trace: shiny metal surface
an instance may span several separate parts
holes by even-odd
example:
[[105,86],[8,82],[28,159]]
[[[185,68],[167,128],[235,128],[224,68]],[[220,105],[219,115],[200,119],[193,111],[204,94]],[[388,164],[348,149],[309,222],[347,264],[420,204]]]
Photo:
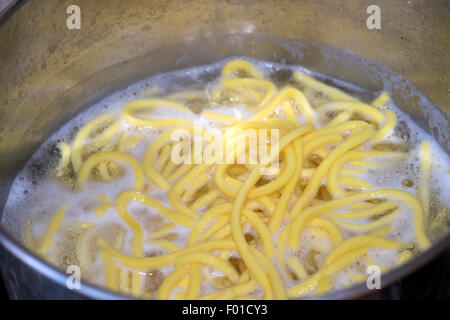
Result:
[[[376,1],[381,8],[382,30],[369,30],[366,26],[368,1],[250,1],[131,1],[81,0],[77,2],[81,9],[81,30],[67,30],[66,25],[68,1],[22,1],[18,8],[0,24],[0,192],[0,210],[4,205],[11,182],[25,162],[42,142],[63,123],[88,106],[106,95],[131,83],[157,73],[212,62],[229,56],[240,55],[292,64],[299,64],[320,72],[352,82],[369,90],[377,91],[383,88],[391,93],[397,105],[410,114],[419,124],[432,133],[446,151],[450,152],[449,120],[450,116],[449,80],[450,62],[448,52],[450,47],[449,24],[450,5],[448,1]],[[4,245],[1,268],[16,298],[120,298],[120,296],[86,285],[78,293],[65,289],[65,275],[40,261],[9,236],[6,230],[0,229],[0,242]],[[402,267],[384,276],[383,286],[404,276],[426,263],[449,245],[450,240],[448,236],[432,248]],[[325,298],[356,298],[369,293],[364,285],[333,293]]]

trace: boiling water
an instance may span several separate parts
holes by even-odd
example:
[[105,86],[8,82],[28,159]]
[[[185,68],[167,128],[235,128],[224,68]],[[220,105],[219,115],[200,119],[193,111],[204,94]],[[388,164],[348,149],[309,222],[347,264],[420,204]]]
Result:
[[[115,93],[94,105],[67,123],[44,143],[15,179],[5,206],[1,223],[19,239],[29,238],[37,242],[42,238],[49,223],[60,206],[64,203],[68,205],[63,221],[48,258],[50,262],[64,269],[68,265],[77,264],[76,245],[83,231],[83,225],[97,224],[97,234],[113,238],[121,229],[126,231],[123,252],[131,254],[131,243],[132,231],[112,207],[99,219],[92,211],[106,200],[99,200],[99,195],[103,195],[112,203],[122,190],[133,188],[133,172],[125,167],[123,176],[110,183],[90,181],[81,190],[75,191],[68,185],[56,179],[52,173],[59,159],[55,146],[60,141],[72,142],[79,128],[94,118],[104,113],[120,114],[121,108],[132,100],[146,98],[165,97],[188,106],[195,112],[194,116],[174,111],[168,115],[168,109],[156,110],[153,117],[187,117],[203,127],[214,128],[216,124],[198,115],[206,105],[216,112],[236,116],[246,120],[255,112],[232,101],[225,101],[221,104],[211,102],[212,90],[217,87],[221,69],[226,61],[221,61],[214,64],[158,75],[130,86],[126,89]],[[378,143],[380,149],[389,149],[393,144],[401,151],[408,151],[408,159],[387,157],[385,161],[377,159],[379,166],[371,168],[359,177],[370,182],[374,188],[396,188],[418,195],[420,158],[420,141],[429,140],[432,164],[430,215],[426,224],[429,238],[435,240],[446,232],[449,226],[450,190],[449,180],[450,164],[449,157],[432,138],[390,101],[386,107],[397,113],[397,125],[391,134]],[[280,88],[290,82],[293,71],[300,70],[333,84],[366,102],[373,100],[378,93],[369,92],[344,82],[319,75],[297,66],[289,66],[266,62],[251,60],[262,72]],[[137,128],[122,120],[120,131],[141,138],[136,145],[128,149],[129,154],[142,162],[145,151],[159,133],[161,129]],[[408,207],[403,207],[392,221],[393,228],[387,237],[415,244],[415,238],[412,214]],[[128,205],[129,212],[138,220],[145,231],[149,233],[157,230],[169,222],[150,207],[133,202]],[[287,253],[306,260],[308,253],[316,247],[331,248],[332,244],[328,239],[318,239],[305,230],[300,251]],[[368,254],[374,263],[388,267],[395,266],[397,254],[391,250],[371,249]],[[353,283],[352,275],[362,270],[359,261],[337,274],[332,287],[336,289]],[[82,274],[87,281],[103,285],[103,269],[101,259],[91,258],[92,264]],[[148,291],[155,291],[163,279],[173,270],[172,266],[145,273]],[[183,248],[189,233],[189,228],[178,226],[170,231],[172,242]],[[170,208],[166,193],[153,188],[151,196]],[[163,253],[162,249],[144,241],[144,252],[148,255],[158,255]],[[284,276],[285,287],[290,287],[299,282]],[[327,119],[325,114],[316,119],[318,128]],[[212,269],[205,268],[211,277],[221,276]],[[319,103],[320,97],[312,96],[312,104]],[[212,288],[204,285],[202,293],[211,292]],[[196,91],[194,95],[183,95],[187,90]],[[350,232],[344,232],[345,237],[355,236]],[[317,256],[316,260],[320,263],[324,256]],[[275,245],[278,238],[277,232],[273,238]],[[254,295],[261,295],[260,291],[255,289]],[[247,232],[253,233],[250,227]]]

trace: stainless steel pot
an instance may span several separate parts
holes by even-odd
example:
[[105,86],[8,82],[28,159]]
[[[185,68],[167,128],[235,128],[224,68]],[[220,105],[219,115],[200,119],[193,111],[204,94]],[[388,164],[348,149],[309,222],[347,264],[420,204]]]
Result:
[[[373,1],[296,1],[280,0],[258,1],[213,1],[209,0],[135,1],[77,0],[81,13],[81,30],[69,30],[66,25],[68,1],[49,0],[45,1],[21,1],[0,18],[0,210],[4,204],[14,177],[40,144],[63,123],[100,98],[131,83],[156,73],[212,62],[229,56],[238,55],[305,66],[314,70],[352,82],[373,92],[383,88],[391,93],[395,102],[436,138],[446,152],[450,152],[449,55],[450,44],[449,23],[450,5],[448,1],[402,0],[376,0],[381,10],[381,30],[370,30],[366,27],[367,9]],[[11,298],[124,298],[118,295],[84,283],[80,291],[66,289],[66,275],[45,263],[29,252],[1,226],[1,269]],[[449,234],[427,251],[401,267],[386,274],[381,280],[384,287],[424,265],[450,245]],[[364,284],[329,294],[324,298],[353,298],[366,296],[370,293]]]

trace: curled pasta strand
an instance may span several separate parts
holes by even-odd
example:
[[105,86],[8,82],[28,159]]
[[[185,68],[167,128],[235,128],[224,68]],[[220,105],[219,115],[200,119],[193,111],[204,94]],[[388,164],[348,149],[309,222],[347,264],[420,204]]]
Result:
[[293,207],[290,214],[291,219],[296,217],[299,213],[312,199],[326,174],[333,162],[337,160],[340,157],[347,151],[361,144],[369,139],[373,135],[374,131],[373,127],[369,126],[366,130],[363,131],[360,135],[350,138],[343,142],[332,151],[327,158],[322,161],[305,189],[302,195],[298,198]]
[[293,249],[297,249],[299,245],[299,241],[302,230],[311,219],[336,209],[354,202],[367,200],[377,198],[392,198],[404,201],[413,209],[413,213],[416,237],[419,245],[423,250],[430,246],[430,241],[425,232],[424,227],[424,216],[422,207],[417,198],[407,192],[393,189],[377,189],[377,190],[361,192],[347,196],[325,202],[325,203],[310,207],[303,210],[302,214],[297,216],[291,223],[292,224],[289,236],[289,246]]
[[143,189],[144,185],[144,178],[142,169],[138,161],[133,157],[129,155],[124,153],[114,152],[100,152],[102,153],[97,153],[91,156],[84,162],[79,171],[77,179],[78,184],[81,186],[88,180],[91,170],[101,162],[116,160],[117,161],[122,161],[126,162],[131,165],[135,176],[134,188],[138,190]]
[[138,127],[158,127],[178,125],[191,125],[193,121],[182,119],[171,118],[161,119],[150,119],[140,118],[135,115],[136,112],[146,110],[152,110],[158,106],[162,106],[170,108],[188,114],[192,114],[192,111],[186,107],[180,104],[171,101],[159,99],[148,99],[144,100],[135,100],[127,104],[122,110],[122,117],[128,122]]

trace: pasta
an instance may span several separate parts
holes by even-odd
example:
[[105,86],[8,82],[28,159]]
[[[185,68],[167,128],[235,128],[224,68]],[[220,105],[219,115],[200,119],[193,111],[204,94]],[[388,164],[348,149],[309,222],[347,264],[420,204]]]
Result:
[[[377,146],[393,135],[398,123],[396,112],[384,106],[391,100],[385,91],[371,103],[366,103],[299,70],[294,71],[291,85],[280,87],[270,80],[265,71],[248,60],[234,59],[224,64],[218,84],[211,89],[208,103],[218,105],[224,99],[245,109],[246,113],[235,112],[240,108],[209,108],[207,103],[198,114],[180,100],[201,96],[201,92],[191,91],[130,101],[121,110],[121,114],[107,113],[96,117],[81,128],[72,143],[62,142],[57,145],[61,157],[54,170],[56,179],[64,184],[73,175],[71,194],[96,193],[94,204],[86,210],[92,213],[85,221],[70,219],[71,206],[63,199],[41,237],[33,238],[28,230],[26,244],[50,261],[57,262],[58,242],[64,234],[79,229],[74,261],[80,264],[87,280],[92,281],[95,273],[105,288],[142,298],[173,299],[284,299],[323,294],[338,288],[337,274],[353,274],[354,279],[365,280],[364,273],[353,265],[370,265],[373,249],[398,258],[391,268],[406,262],[414,255],[425,250],[431,245],[427,220],[431,213],[430,184],[432,177],[429,140],[420,144],[420,192],[392,187],[381,187],[368,178],[372,169],[383,165],[383,161],[404,162],[411,154],[403,150],[380,150]],[[411,237],[396,238],[393,231],[406,218]],[[114,184],[119,192],[103,194],[101,187]],[[322,104],[312,99],[314,95],[321,97]]]

